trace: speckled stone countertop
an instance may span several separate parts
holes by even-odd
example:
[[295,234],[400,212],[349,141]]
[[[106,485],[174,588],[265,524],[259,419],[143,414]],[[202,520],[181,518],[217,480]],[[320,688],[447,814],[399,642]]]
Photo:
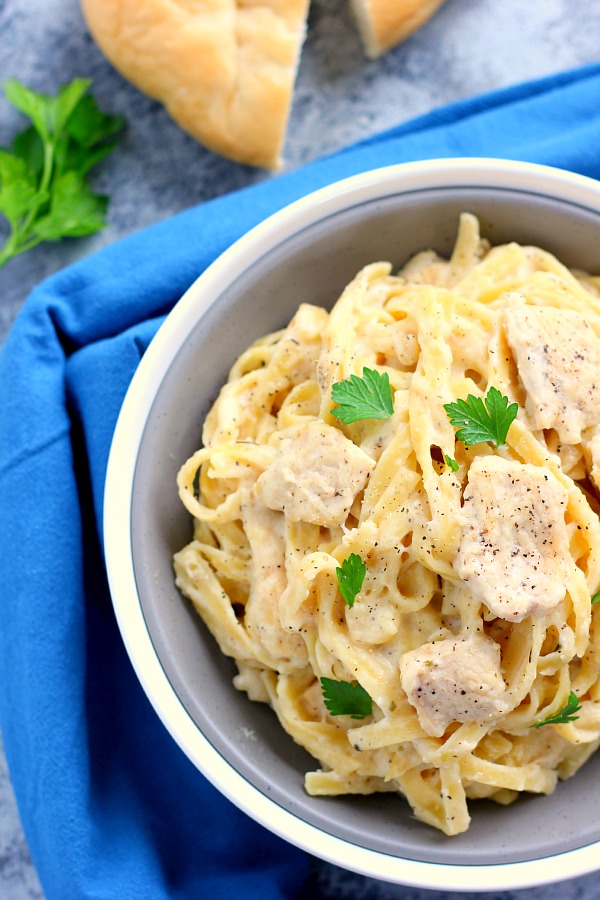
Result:
[[[346,0],[313,0],[307,40],[302,57],[285,154],[287,170],[453,101],[594,62],[600,58],[600,6],[580,0],[449,0],[427,25],[402,46],[377,61],[366,61]],[[93,78],[93,91],[103,109],[125,114],[129,126],[119,149],[99,168],[95,186],[111,196],[109,228],[93,238],[39,247],[0,270],[0,344],[31,288],[50,273],[116,239],[212,197],[273,176],[233,163],[207,152],[173,124],[162,108],[124,81],[101,56],[85,28],[77,0],[0,0],[0,81],[14,77],[36,89],[50,92],[77,76]],[[27,850],[3,754],[0,746],[0,900],[33,900],[44,896]],[[321,865],[321,897],[339,900],[440,900],[458,895],[390,886]],[[494,900],[593,900],[600,897],[600,877],[594,875],[556,885],[523,891],[469,895]],[[0,98],[0,145],[8,144],[20,124],[18,115]],[[51,900],[80,900],[76,898],[47,898]]]

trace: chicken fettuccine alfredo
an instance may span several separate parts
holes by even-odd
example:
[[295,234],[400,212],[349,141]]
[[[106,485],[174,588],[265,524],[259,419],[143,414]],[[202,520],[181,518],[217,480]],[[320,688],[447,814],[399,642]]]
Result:
[[462,214],[453,256],[446,261],[430,250],[418,254],[395,276],[386,262],[369,265],[346,288],[330,313],[309,303],[301,305],[288,328],[257,341],[240,356],[203,426],[203,446],[180,468],[180,497],[194,519],[194,539],[175,556],[176,579],[226,654],[237,663],[236,688],[273,707],[284,729],[319,762],[304,782],[310,795],[402,793],[420,819],[452,836],[469,827],[468,800],[486,797],[507,805],[521,792],[548,793],[585,762],[600,742],[600,528],[600,278],[569,270],[547,251],[514,243],[489,248],[473,215]]

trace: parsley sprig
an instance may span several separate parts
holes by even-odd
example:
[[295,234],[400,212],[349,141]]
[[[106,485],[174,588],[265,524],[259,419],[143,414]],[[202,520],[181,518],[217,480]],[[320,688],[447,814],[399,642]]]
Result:
[[516,417],[518,410],[518,403],[509,404],[509,400],[496,388],[491,386],[488,391],[486,397],[482,399],[469,394],[466,401],[461,399],[444,405],[451,423],[457,429],[457,438],[467,446],[481,443],[490,442],[501,448],[506,446],[505,441],[511,424]]
[[366,690],[358,683],[342,681],[321,676],[320,681],[325,705],[332,716],[347,715],[354,719],[362,719],[372,714],[372,699]]
[[352,553],[336,568],[336,572],[339,588],[345,602],[349,607],[353,607],[356,597],[361,590],[366,572],[366,565],[358,554]]
[[394,411],[392,394],[388,374],[364,367],[362,377],[352,374],[349,379],[332,384],[332,399],[338,406],[332,409],[332,414],[346,425],[364,419],[384,419],[390,417]]
[[550,716],[542,721],[535,723],[530,727],[538,728],[546,725],[555,724],[565,724],[576,720],[580,717],[577,714],[581,708],[577,695],[571,691],[566,705],[554,715]]
[[88,172],[116,147],[115,135],[124,127],[123,117],[104,114],[87,91],[91,83],[89,79],[78,79],[60,88],[55,96],[35,92],[13,79],[4,83],[5,95],[9,102],[30,120],[31,125],[15,137],[10,149],[0,149],[0,211],[8,220],[9,234],[0,251],[0,268],[12,258],[29,250],[44,241],[57,241],[65,237],[81,237],[95,233],[104,227],[108,197],[93,194],[86,177]]
[[600,591],[597,591],[591,598],[591,605],[594,605],[600,602]]

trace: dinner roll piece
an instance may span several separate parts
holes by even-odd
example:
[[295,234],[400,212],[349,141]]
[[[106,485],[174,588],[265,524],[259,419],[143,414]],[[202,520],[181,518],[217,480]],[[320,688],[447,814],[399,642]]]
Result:
[[445,0],[351,0],[352,7],[363,41],[366,55],[372,58],[376,58],[403,41],[428,21]]
[[308,0],[247,0],[241,3],[230,0],[81,0],[83,13],[92,36],[111,63],[129,80],[148,95],[161,102],[179,125],[209,149],[241,163],[272,169],[279,168],[302,45],[305,37]]

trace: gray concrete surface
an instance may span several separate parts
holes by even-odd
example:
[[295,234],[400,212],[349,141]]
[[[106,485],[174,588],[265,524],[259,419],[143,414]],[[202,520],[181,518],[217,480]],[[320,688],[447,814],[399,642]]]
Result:
[[[313,0],[308,37],[302,57],[286,150],[286,169],[291,170],[310,160],[450,102],[597,61],[600,57],[600,4],[572,0],[449,0],[430,23],[403,45],[377,61],[365,60],[346,0]],[[126,115],[128,127],[122,144],[95,176],[96,188],[111,195],[109,228],[90,239],[43,246],[11,262],[0,273],[0,344],[28,293],[44,276],[120,237],[212,197],[273,176],[215,157],[178,129],[159,105],[143,96],[115,72],[97,50],[85,28],[77,0],[0,0],[0,81],[14,77],[36,89],[54,92],[59,85],[79,76],[93,78],[93,91],[103,108]],[[4,757],[0,747],[0,899],[5,900],[37,900],[43,896],[21,827]],[[395,887],[344,873],[324,864],[318,865],[322,897],[340,900],[444,900],[455,895]],[[590,876],[545,888],[470,896],[501,900],[595,900],[600,897],[600,877]],[[22,122],[0,96],[0,145],[7,144]],[[76,900],[80,898],[48,898],[52,900]]]

